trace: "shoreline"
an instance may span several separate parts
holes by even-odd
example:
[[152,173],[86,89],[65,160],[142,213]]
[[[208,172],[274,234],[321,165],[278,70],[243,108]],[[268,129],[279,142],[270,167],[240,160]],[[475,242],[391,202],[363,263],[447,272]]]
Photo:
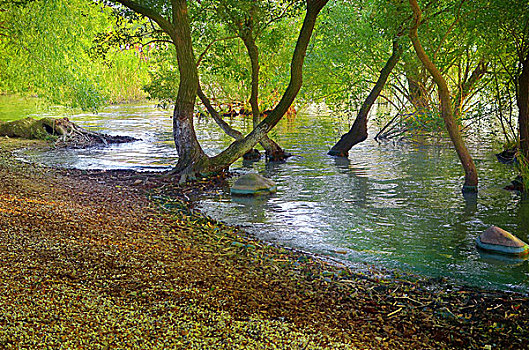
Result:
[[462,286],[395,271],[385,276],[364,273],[330,263],[325,258],[260,241],[241,230],[210,219],[193,211],[190,205],[192,195],[216,188],[223,180],[197,182],[192,186],[179,186],[166,177],[148,178],[144,173],[55,169],[19,162],[11,153],[15,148],[43,145],[38,142],[1,139],[0,144],[0,251],[1,276],[0,300],[8,310],[0,320],[0,344],[8,347],[55,346],[75,347],[98,344],[102,347],[177,347],[256,348],[351,348],[355,349],[414,348],[522,348],[529,333],[529,300],[525,295]]

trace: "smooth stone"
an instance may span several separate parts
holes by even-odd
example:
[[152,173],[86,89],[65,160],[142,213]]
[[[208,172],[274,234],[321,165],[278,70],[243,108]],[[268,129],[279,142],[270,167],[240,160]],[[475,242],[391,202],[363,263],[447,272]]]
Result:
[[521,256],[529,254],[529,245],[510,233],[496,226],[491,226],[486,230],[475,240],[478,247],[484,250],[501,254]]
[[272,193],[276,192],[277,188],[275,182],[260,175],[256,173],[248,173],[238,178],[233,185],[230,190],[232,195],[259,195]]

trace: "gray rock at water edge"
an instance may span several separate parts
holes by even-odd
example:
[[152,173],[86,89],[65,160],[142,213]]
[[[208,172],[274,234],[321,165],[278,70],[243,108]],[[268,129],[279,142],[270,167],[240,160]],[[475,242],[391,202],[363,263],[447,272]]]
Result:
[[476,239],[476,243],[479,248],[492,252],[502,254],[518,256],[525,256],[529,254],[529,245],[510,233],[496,226],[491,226],[486,230]]
[[236,180],[230,191],[232,195],[240,195],[247,196],[267,194],[276,192],[277,188],[275,182],[260,175],[256,173],[249,173],[244,175],[243,175]]

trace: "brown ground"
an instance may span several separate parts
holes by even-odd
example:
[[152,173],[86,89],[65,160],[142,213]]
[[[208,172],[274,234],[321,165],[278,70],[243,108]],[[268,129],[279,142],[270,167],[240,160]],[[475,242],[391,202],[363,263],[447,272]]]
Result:
[[194,348],[307,349],[328,348],[379,349],[478,348],[519,349],[528,347],[529,319],[529,300],[521,295],[476,290],[408,276],[385,278],[377,272],[366,274],[328,263],[318,258],[270,246],[247,237],[244,233],[203,217],[190,210],[185,200],[195,192],[210,189],[212,183],[204,182],[185,188],[173,185],[174,181],[130,172],[91,172],[56,170],[17,162],[9,151],[23,145],[37,146],[42,144],[2,139],[0,145],[0,348],[133,348]]

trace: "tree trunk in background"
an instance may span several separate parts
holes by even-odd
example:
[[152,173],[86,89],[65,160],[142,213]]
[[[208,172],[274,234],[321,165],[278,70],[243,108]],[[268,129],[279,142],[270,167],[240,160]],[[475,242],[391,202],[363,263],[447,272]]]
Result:
[[459,89],[458,95],[456,97],[454,105],[454,111],[456,119],[460,118],[463,113],[463,106],[465,101],[479,82],[487,72],[487,63],[482,58],[468,79],[462,83],[462,85]]
[[[253,128],[257,127],[261,119],[261,116],[258,99],[259,91],[259,73],[260,69],[258,48],[255,42],[255,39],[252,34],[253,30],[248,32],[242,32],[241,37],[247,49],[251,64],[251,92],[249,100],[252,110]],[[285,159],[289,156],[278,144],[265,135],[260,141],[261,146],[265,149],[266,155],[266,159],[270,161],[281,161]]]
[[519,115],[518,119],[519,125],[519,135],[521,155],[526,159],[524,160],[529,161],[529,51],[526,55],[525,59],[522,63],[522,71],[518,79],[517,105],[519,110]]
[[417,111],[421,113],[430,110],[430,100],[429,93],[424,85],[427,83],[427,78],[422,70],[422,64],[419,59],[418,65],[420,66],[416,66],[412,63],[405,65],[405,75],[408,86],[408,94],[407,98]]
[[413,11],[414,17],[414,24],[410,31],[409,35],[415,50],[419,58],[427,70],[429,71],[438,87],[438,91],[441,104],[441,113],[449,134],[465,172],[465,180],[463,188],[463,192],[477,192],[478,178],[476,168],[472,158],[467,149],[462,138],[457,125],[454,120],[449,91],[446,81],[439,70],[429,58],[423,48],[419,40],[417,31],[421,19],[422,13],[416,0],[408,0]]
[[194,165],[207,158],[197,139],[193,123],[194,108],[198,87],[198,74],[193,51],[187,5],[186,0],[172,0],[173,23],[174,33],[173,38],[177,54],[178,65],[180,76],[180,81],[173,116],[173,135],[179,158],[175,170],[182,175],[181,181],[186,181],[188,177],[193,179],[194,175],[192,170]]
[[194,57],[191,38],[189,19],[186,0],[172,0],[172,23],[151,8],[129,0],[116,0],[122,4],[156,22],[172,39],[176,49],[180,76],[180,83],[173,116],[173,134],[179,157],[178,163],[174,171],[181,175],[180,182],[191,179],[197,174],[205,175],[222,171],[253,148],[281,119],[293,102],[302,85],[302,70],[307,48],[319,13],[329,0],[306,0],[306,12],[290,65],[291,71],[290,82],[281,99],[271,113],[252,130],[244,139],[236,140],[225,150],[216,156],[210,158],[205,154],[197,140],[193,123],[193,113],[195,101],[199,85],[197,68]]
[[350,131],[342,136],[338,142],[332,147],[328,154],[332,156],[347,157],[350,149],[355,145],[367,139],[368,135],[367,129],[368,115],[371,109],[386,83],[389,76],[400,58],[403,50],[397,41],[399,39],[395,39],[393,42],[392,54],[381,71],[378,79],[375,85],[361,107]]
[[301,87],[302,83],[302,71],[307,48],[312,35],[318,14],[329,0],[306,0],[307,6],[305,17],[300,31],[290,66],[291,70],[290,82],[281,99],[274,109],[270,112],[266,118],[260,122],[255,129],[242,140],[236,141],[230,145],[227,149],[216,156],[203,161],[195,166],[196,171],[218,172],[226,168],[248,151],[268,133],[281,119],[293,102]]

